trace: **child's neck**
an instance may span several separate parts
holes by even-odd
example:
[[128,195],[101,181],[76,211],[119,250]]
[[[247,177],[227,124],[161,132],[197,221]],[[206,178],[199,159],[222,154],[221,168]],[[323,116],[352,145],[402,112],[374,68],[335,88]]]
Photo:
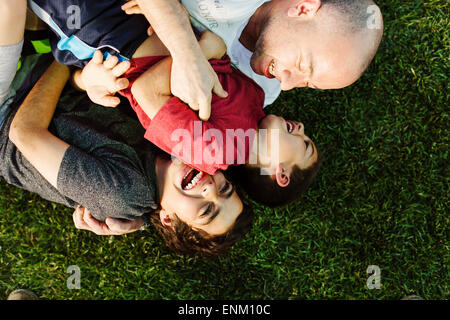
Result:
[[270,157],[267,156],[268,151],[270,151],[270,147],[268,143],[267,131],[263,132],[258,128],[256,130],[255,138],[254,138],[251,150],[250,149],[249,161],[248,165],[253,166],[257,166],[259,167],[263,165],[270,165],[271,161],[270,162]]

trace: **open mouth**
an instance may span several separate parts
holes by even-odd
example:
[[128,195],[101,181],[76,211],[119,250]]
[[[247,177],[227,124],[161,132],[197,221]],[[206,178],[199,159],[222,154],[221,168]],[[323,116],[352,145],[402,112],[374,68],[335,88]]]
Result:
[[286,121],[287,127],[287,129],[288,133],[292,133],[294,130],[296,126],[296,124],[294,122],[290,121]]
[[274,78],[275,76],[275,62],[273,59],[271,63],[269,66],[269,70],[270,76],[271,74]]
[[203,177],[204,173],[193,168],[187,172],[182,181],[182,182],[181,186],[183,190],[190,190],[196,187],[201,178]]
[[267,68],[266,73],[265,71],[265,76],[268,78],[275,78],[275,62],[273,59]]

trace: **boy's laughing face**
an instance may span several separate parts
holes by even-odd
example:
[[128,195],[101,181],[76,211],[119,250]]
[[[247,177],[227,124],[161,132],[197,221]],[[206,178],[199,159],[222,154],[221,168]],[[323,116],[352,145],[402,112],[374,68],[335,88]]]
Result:
[[[278,116],[272,115],[268,115],[259,123],[259,130],[263,129],[267,129],[267,135],[259,135],[260,139],[267,140],[259,142],[264,146],[267,146],[267,155],[270,157],[261,160],[262,167],[270,167],[274,174],[280,164],[289,176],[292,170],[295,165],[302,169],[308,168],[313,164],[318,161],[318,152],[316,147],[312,140],[304,134],[304,125],[299,122],[290,121]],[[271,151],[277,152],[274,148],[278,148],[278,160]],[[271,140],[272,134],[276,135],[276,131],[279,138]]]
[[159,173],[158,178],[161,197],[161,207],[163,208],[160,215],[162,224],[168,227],[171,227],[171,221],[178,219],[195,229],[204,231],[211,236],[223,235],[232,228],[238,217],[243,210],[243,204],[231,183],[225,179],[224,175],[220,172],[212,176],[202,172],[195,170],[178,160],[159,160],[157,168]]

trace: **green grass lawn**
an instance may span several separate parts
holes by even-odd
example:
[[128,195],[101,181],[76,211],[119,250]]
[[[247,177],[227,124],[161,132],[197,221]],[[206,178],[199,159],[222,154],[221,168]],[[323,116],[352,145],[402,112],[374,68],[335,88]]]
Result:
[[[343,90],[322,92],[304,89],[283,93],[276,106],[268,110],[305,123],[307,132],[319,146],[323,162],[319,176],[300,202],[281,210],[274,210],[256,205],[256,217],[253,229],[244,240],[236,245],[226,257],[210,260],[177,256],[168,249],[153,229],[119,237],[102,237],[75,229],[72,220],[72,210],[47,202],[32,194],[0,183],[0,299],[5,299],[9,292],[18,288],[29,288],[45,299],[399,299],[408,294],[417,294],[427,299],[449,299],[449,173],[448,166],[449,134],[449,39],[450,21],[449,4],[445,1],[389,1],[379,1],[385,20],[385,34],[380,50],[370,68],[357,83]],[[381,270],[381,289],[369,290],[366,286],[368,265],[378,265]],[[81,270],[81,290],[69,290],[66,285],[69,265],[78,265]]]

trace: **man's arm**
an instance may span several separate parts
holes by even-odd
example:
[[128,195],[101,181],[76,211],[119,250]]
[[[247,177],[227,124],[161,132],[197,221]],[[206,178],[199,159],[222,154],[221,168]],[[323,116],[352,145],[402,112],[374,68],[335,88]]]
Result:
[[44,74],[31,91],[17,112],[11,124],[9,135],[10,139],[17,147],[25,157],[43,176],[48,181],[56,188],[59,169],[64,155],[69,145],[49,132],[48,127],[50,123],[62,91],[69,78],[70,74],[69,68],[54,62]]
[[[151,120],[155,116],[170,98],[171,94],[170,87],[170,75],[172,68],[173,60],[170,56],[160,61],[145,72],[135,81],[131,89],[133,95],[139,105]],[[203,56],[208,60],[213,59],[220,59],[226,54],[226,46],[222,39],[209,31],[204,31],[198,43],[202,51]]]
[[166,46],[170,52],[173,59],[171,78],[171,90],[172,94],[178,97],[187,104],[194,110],[198,110],[200,119],[205,120],[209,119],[212,96],[212,92],[224,98],[228,95],[223,89],[216,74],[209,63],[204,57],[192,29],[189,19],[183,6],[176,0],[131,0],[123,8],[128,13],[137,13],[142,12],[151,24],[157,35]]

